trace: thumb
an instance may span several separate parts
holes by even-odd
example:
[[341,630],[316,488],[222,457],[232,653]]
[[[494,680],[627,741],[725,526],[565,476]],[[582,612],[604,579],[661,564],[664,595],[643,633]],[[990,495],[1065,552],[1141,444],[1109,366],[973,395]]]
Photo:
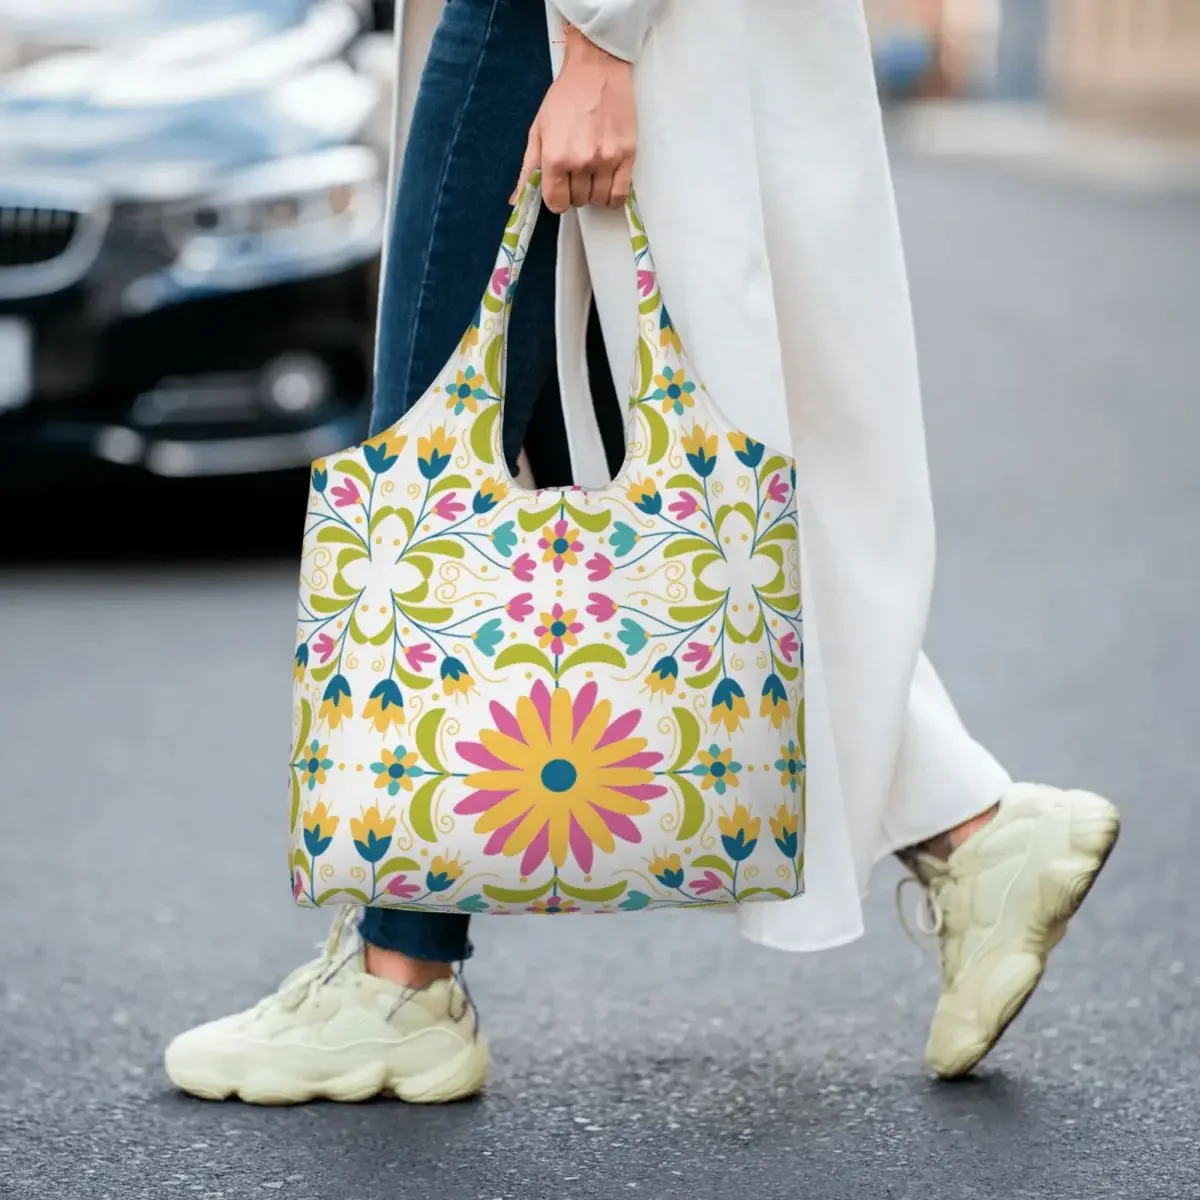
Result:
[[515,203],[517,199],[533,174],[541,165],[541,140],[538,128],[536,124],[530,129],[526,150],[517,185],[509,199],[510,204]]

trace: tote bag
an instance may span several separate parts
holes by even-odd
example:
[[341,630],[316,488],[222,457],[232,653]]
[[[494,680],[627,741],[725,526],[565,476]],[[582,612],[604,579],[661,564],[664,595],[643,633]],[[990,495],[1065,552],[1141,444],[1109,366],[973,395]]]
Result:
[[507,319],[542,196],[536,177],[517,200],[479,308],[456,353],[422,399],[386,432],[313,466],[302,562],[294,681],[290,876],[297,904],[355,903],[420,910],[507,914],[725,908],[745,902],[792,899],[804,889],[803,654],[794,462],[731,427],[693,374],[660,293],[645,231],[632,198],[626,207],[641,301],[623,471],[606,488],[523,489],[510,477],[501,448]]

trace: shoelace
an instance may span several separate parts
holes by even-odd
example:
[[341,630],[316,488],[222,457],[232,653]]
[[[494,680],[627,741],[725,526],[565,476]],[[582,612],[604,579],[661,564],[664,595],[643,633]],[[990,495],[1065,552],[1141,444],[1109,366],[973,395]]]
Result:
[[[336,977],[360,953],[361,948],[355,932],[361,908],[353,904],[342,906],[323,944],[318,944],[322,951],[321,956],[295,972],[277,992],[260,1002],[260,1010],[279,1004],[293,1011]],[[481,1024],[479,1012],[466,982],[465,963],[459,963],[452,975],[462,994],[462,1008],[456,1013],[454,1009],[454,994],[451,995],[449,1014],[454,1021],[462,1020],[470,1010],[473,1016],[473,1032],[477,1037]],[[385,1018],[389,1021],[418,994],[417,989],[406,988]]]
[[[929,888],[919,879],[911,875],[906,875],[898,881],[895,892],[895,902],[899,921],[906,934],[914,944],[923,950],[930,950],[930,940],[939,936],[945,927],[943,911]],[[905,911],[904,900],[906,886],[915,886],[919,891],[919,897],[913,908],[915,931]]]

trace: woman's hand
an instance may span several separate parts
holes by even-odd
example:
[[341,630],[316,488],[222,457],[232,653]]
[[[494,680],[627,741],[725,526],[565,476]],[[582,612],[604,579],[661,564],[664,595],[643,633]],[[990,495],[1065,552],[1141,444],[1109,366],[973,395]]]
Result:
[[620,207],[628,197],[636,145],[636,111],[631,64],[609,54],[586,39],[579,31],[568,25],[563,66],[544,99],[530,132],[517,193],[533,170],[541,168],[544,203],[554,212],[561,214],[569,207],[591,204]]

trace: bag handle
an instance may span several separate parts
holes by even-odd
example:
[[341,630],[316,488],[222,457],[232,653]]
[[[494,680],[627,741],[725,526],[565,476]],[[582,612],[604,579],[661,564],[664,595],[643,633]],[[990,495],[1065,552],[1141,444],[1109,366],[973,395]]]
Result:
[[[521,270],[543,201],[540,171],[535,171],[522,189],[512,209],[482,303],[485,308],[496,307],[498,299],[502,304],[500,336],[501,344],[498,379],[501,409],[496,424],[497,436],[502,428],[507,387],[507,352],[511,310]],[[624,206],[632,253],[640,284],[645,279],[644,292],[656,291],[657,272],[635,195],[632,188]]]

